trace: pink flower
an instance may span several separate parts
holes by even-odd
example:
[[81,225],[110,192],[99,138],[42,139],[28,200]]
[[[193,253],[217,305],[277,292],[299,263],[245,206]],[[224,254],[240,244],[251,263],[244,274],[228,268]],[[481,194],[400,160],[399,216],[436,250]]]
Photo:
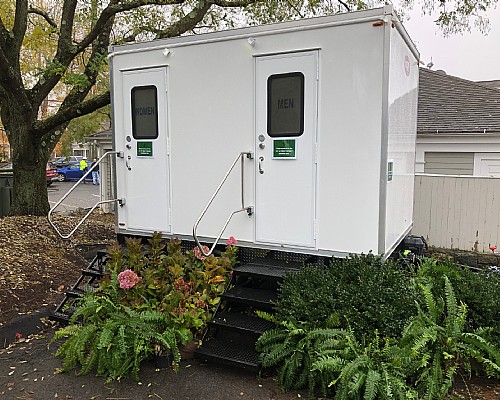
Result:
[[20,333],[16,333],[15,336],[16,340],[19,340],[24,336]]
[[494,252],[495,252],[496,248],[497,249],[496,245],[491,245],[490,248],[491,251]]
[[124,289],[128,289],[133,287],[138,283],[140,279],[132,270],[128,269],[123,271],[118,275],[118,279],[120,286],[120,288]]
[[235,245],[239,242],[233,237],[235,236],[230,236],[228,240],[226,241],[226,245],[229,246]]
[[[198,246],[196,246],[193,250],[194,254],[196,258],[202,261],[204,261],[206,258],[200,250]],[[205,253],[207,253],[211,250],[206,246],[202,246],[204,254]]]

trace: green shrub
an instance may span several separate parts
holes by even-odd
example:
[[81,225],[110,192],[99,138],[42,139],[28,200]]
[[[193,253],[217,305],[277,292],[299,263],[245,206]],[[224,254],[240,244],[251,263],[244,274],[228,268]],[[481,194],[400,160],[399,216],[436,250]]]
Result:
[[171,240],[168,245],[168,255],[164,252],[165,246],[159,233],[155,233],[148,246],[143,246],[139,240],[127,239],[126,250],[117,245],[109,248],[109,260],[106,265],[108,272],[96,290],[85,294],[71,320],[71,325],[56,332],[54,340],[66,338],[56,354],[63,357],[64,371],[81,365],[81,375],[93,370],[109,379],[117,379],[131,374],[136,379],[142,361],[154,354],[172,355],[174,368],[178,365],[180,357],[178,345],[183,345],[200,335],[211,317],[230,278],[230,270],[236,262],[237,250],[232,240],[220,257],[210,256],[205,258],[197,248],[192,251],[182,252],[179,240]]
[[334,377],[329,384],[335,391],[335,400],[373,400],[378,399],[385,400],[393,399],[400,400],[417,398],[416,391],[407,385],[406,365],[407,361],[401,349],[391,339],[386,339],[382,344],[376,331],[371,342],[367,344],[357,341],[351,331],[346,337],[344,348],[330,355],[324,354],[313,364],[313,370],[325,375],[326,374]]
[[401,347],[406,349],[412,365],[408,374],[416,376],[416,386],[422,399],[427,400],[436,400],[445,398],[452,386],[456,375],[460,370],[465,370],[470,376],[471,372],[471,360],[475,359],[488,376],[500,376],[500,352],[484,338],[484,329],[466,333],[467,307],[463,302],[458,305],[452,285],[446,274],[442,277],[444,284],[443,297],[438,297],[434,295],[430,285],[420,285],[425,303],[425,311],[418,305],[418,314],[411,321],[405,329],[401,341]]
[[437,297],[444,297],[444,276],[448,278],[453,287],[458,300],[467,304],[468,314],[466,330],[474,330],[483,327],[489,327],[493,328],[489,338],[500,348],[500,302],[498,298],[500,291],[500,274],[486,271],[475,272],[450,261],[438,261],[431,259],[425,259],[418,272],[418,281],[424,284],[432,286],[433,295]]
[[[179,365],[180,355],[177,344],[184,344],[192,337],[189,330],[177,330],[169,327],[166,314],[154,310],[144,311],[137,311],[116,302],[116,292],[110,291],[110,296],[94,295],[89,293],[84,296],[72,318],[71,324],[57,331],[51,342],[64,338],[64,342],[56,352],[56,356],[63,357],[63,371],[71,370],[81,365],[80,374],[84,375],[96,369],[97,375],[103,376],[110,380],[130,375],[137,380],[141,362],[151,356],[157,347],[172,355],[174,368]],[[112,277],[114,289],[118,287],[118,280],[115,272]],[[76,323],[81,318],[81,324]]]
[[357,337],[371,336],[376,329],[382,337],[399,337],[409,318],[416,313],[415,301],[418,297],[415,287],[402,268],[396,263],[389,261],[383,262],[381,258],[368,254],[369,255],[354,256],[344,259],[334,259],[328,267],[322,268],[311,266],[304,268],[298,273],[288,275],[281,286],[277,307],[277,316],[280,321],[288,321],[298,325],[304,324],[313,327],[339,326],[343,328],[352,328]]
[[277,383],[285,390],[308,388],[311,396],[316,388],[320,388],[324,395],[327,395],[327,386],[331,378],[330,374],[321,372],[313,369],[313,365],[318,359],[319,355],[330,354],[344,348],[347,335],[346,331],[335,329],[311,329],[295,326],[291,323],[282,323],[278,328],[267,331],[259,337],[256,346],[263,367],[278,367]]

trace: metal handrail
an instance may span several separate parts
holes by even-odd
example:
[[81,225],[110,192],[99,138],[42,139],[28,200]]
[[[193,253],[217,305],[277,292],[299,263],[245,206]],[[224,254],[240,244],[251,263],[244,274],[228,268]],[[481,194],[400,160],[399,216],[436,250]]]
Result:
[[66,235],[62,234],[52,220],[52,214],[57,207],[72,193],[75,189],[94,169],[103,159],[109,155],[114,154],[121,158],[123,157],[123,152],[119,151],[108,151],[101,156],[92,166],[77,182],[48,212],[48,221],[51,226],[58,235],[63,239],[67,239],[71,237],[80,226],[88,217],[99,205],[108,203],[119,202],[122,206],[124,203],[124,199],[116,199],[100,201],[96,203],[78,223],[70,233]]
[[[202,212],[193,226],[193,236],[196,244],[202,254],[206,257],[210,256],[218,243],[231,219],[234,215],[240,212],[246,211],[250,217],[252,214],[252,207],[245,206],[244,195],[244,156],[249,159],[253,159],[253,152],[241,152],[236,158],[222,180]],[[241,202],[242,206],[241,209],[234,211],[230,214],[218,236],[209,251],[205,252],[197,237],[196,232],[198,225],[222,187],[238,161],[239,158],[241,161]]]

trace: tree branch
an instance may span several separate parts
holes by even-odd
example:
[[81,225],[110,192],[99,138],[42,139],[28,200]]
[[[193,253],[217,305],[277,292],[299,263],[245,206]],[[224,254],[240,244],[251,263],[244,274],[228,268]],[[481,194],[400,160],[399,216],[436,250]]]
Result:
[[114,0],[103,10],[94,27],[82,41],[78,45],[78,52],[82,51],[92,43],[99,34],[99,33],[110,18],[121,12],[128,11],[147,5],[175,5],[184,3],[187,0],[139,0],[127,1],[127,3],[120,3],[121,0]]
[[[92,52],[86,65],[83,74],[87,79],[86,87],[74,87],[72,91],[66,96],[56,115],[60,113],[64,115],[67,109],[70,109],[82,103],[96,83],[103,62],[105,62],[105,57],[110,39],[110,34],[114,21],[113,17],[107,24],[92,46]],[[36,135],[40,137],[51,132],[55,127],[44,127],[45,130],[36,130]],[[48,141],[54,141],[54,146],[59,138],[53,138]],[[63,125],[71,120],[69,118]]]
[[341,5],[345,7],[348,12],[350,12],[351,11],[349,5],[345,2],[341,0],[337,0]]
[[2,41],[6,40],[8,36],[9,32],[6,28],[0,15],[0,40],[3,40],[1,41],[0,42],[0,48],[4,46],[3,45],[4,43]]
[[60,108],[58,112],[44,120],[35,122],[33,127],[40,137],[44,134],[53,130],[75,118],[89,114],[109,104],[110,104],[110,92],[108,91],[103,93],[81,103],[76,104],[64,109]]
[[[17,0],[16,2],[15,19],[12,31],[14,37],[13,44],[13,49],[9,53],[18,55],[26,32],[27,26],[28,2],[27,0]],[[15,57],[18,59],[20,57]]]
[[50,26],[57,30],[58,26],[55,21],[51,18],[49,14],[43,10],[33,7],[29,7],[28,9],[28,13],[35,14],[42,16]]
[[180,36],[182,34],[194,28],[198,23],[202,21],[204,17],[213,4],[209,1],[200,1],[193,9],[193,10],[183,17],[174,23],[157,35],[157,39]]
[[[15,98],[20,108],[21,106],[27,118],[32,114],[32,107],[26,94],[20,73],[18,75],[10,63],[9,60],[2,47],[0,47],[0,85],[5,92],[9,93],[10,96]],[[8,100],[3,97],[0,100],[0,104]]]
[[219,6],[220,7],[245,7],[256,2],[263,1],[261,0],[212,0],[211,2],[215,5]]
[[59,36],[58,47],[56,58],[61,57],[60,53],[68,51],[71,47],[72,43],[72,36],[75,13],[78,0],[65,0],[61,16],[61,24]]

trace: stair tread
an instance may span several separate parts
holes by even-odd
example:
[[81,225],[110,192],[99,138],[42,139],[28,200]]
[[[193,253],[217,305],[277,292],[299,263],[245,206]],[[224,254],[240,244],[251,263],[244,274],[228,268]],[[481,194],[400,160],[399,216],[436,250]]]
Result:
[[227,311],[223,311],[216,314],[212,322],[210,323],[220,326],[241,330],[257,333],[261,334],[266,331],[275,327],[274,324],[259,317],[236,312]]
[[289,261],[281,260],[270,258],[256,258],[250,262],[243,265],[248,265],[250,264],[264,266],[279,268],[299,269],[303,266],[303,262],[293,261]]
[[256,305],[264,306],[267,308],[272,308],[273,304],[277,299],[278,295],[275,291],[264,289],[260,289],[250,288],[242,286],[235,286],[223,294],[222,297],[226,299],[235,301],[243,303],[248,303]]
[[69,290],[66,293],[68,297],[82,297],[85,293],[85,291],[79,288],[73,288]]
[[102,277],[105,275],[101,271],[93,269],[85,269],[83,270],[82,271],[82,275],[87,276],[98,277]]
[[252,275],[263,276],[271,278],[281,278],[285,276],[285,274],[292,272],[296,272],[300,270],[301,264],[296,262],[288,263],[284,261],[276,260],[269,260],[274,262],[269,265],[265,259],[263,261],[257,260],[240,266],[235,268],[234,271],[236,274],[243,275]]
[[247,368],[256,369],[259,367],[258,355],[253,346],[237,344],[235,343],[219,340],[214,338],[204,342],[197,350],[195,354],[196,357],[202,359],[206,358],[219,360],[236,364]]

